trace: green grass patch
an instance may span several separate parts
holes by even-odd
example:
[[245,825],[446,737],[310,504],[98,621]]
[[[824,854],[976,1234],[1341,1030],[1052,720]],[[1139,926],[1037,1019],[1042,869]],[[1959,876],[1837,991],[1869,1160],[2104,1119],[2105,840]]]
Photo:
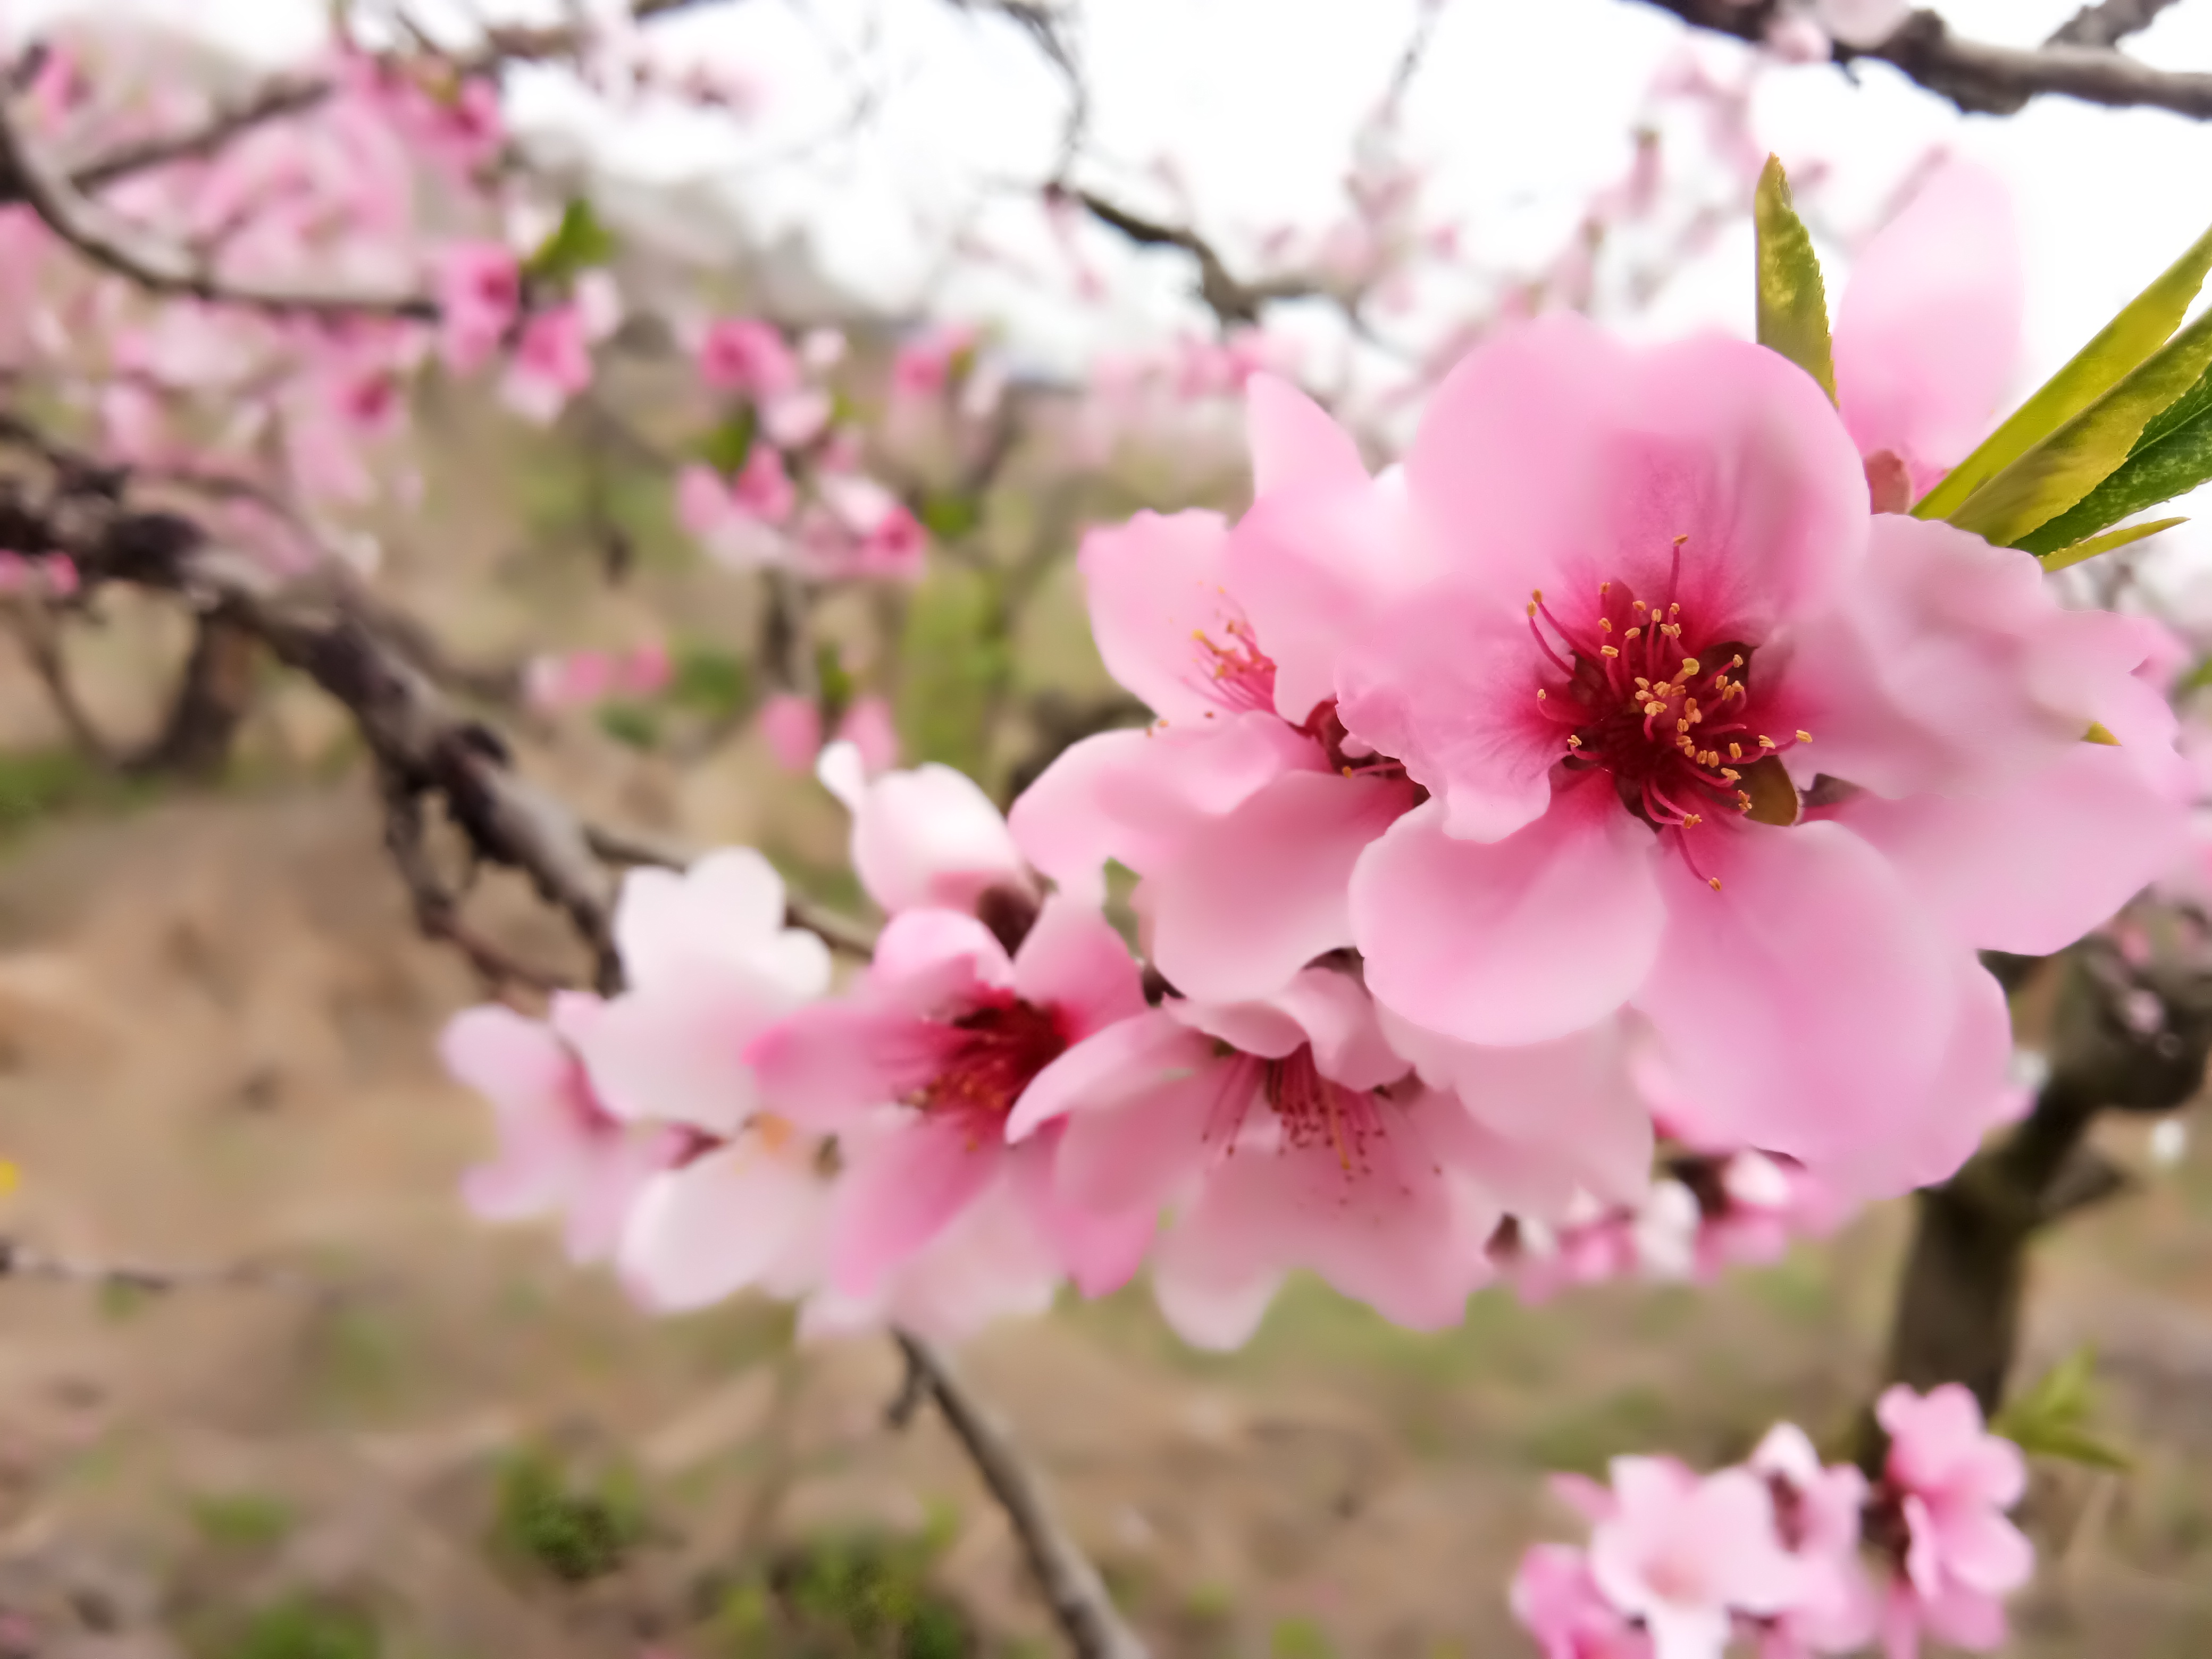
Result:
[[191,1500],[191,1515],[197,1530],[206,1541],[220,1547],[243,1551],[266,1549],[282,1541],[290,1532],[295,1520],[289,1506],[280,1500],[260,1493],[201,1494]]
[[962,1608],[932,1587],[929,1576],[957,1528],[951,1511],[939,1511],[920,1534],[904,1536],[872,1532],[828,1536],[776,1557],[764,1577],[744,1580],[724,1590],[709,1625],[707,1641],[718,1659],[965,1659],[981,1649]]
[[493,1547],[497,1553],[568,1583],[585,1583],[617,1570],[645,1535],[643,1503],[633,1480],[620,1472],[592,1482],[579,1478],[549,1451],[527,1448],[509,1456],[501,1471],[493,1529]]

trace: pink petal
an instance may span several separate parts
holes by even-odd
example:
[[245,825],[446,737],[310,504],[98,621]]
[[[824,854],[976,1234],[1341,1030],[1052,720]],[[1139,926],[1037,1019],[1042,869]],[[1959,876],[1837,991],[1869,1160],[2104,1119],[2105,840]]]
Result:
[[1012,966],[1013,990],[1026,1002],[1058,1012],[1069,1041],[1078,1041],[1146,1011],[1140,970],[1123,939],[1097,909],[1057,894],[1046,901],[1036,922],[1018,951]]
[[1003,945],[975,916],[951,909],[922,908],[896,914],[879,935],[867,975],[868,987],[886,1004],[917,1015],[934,1015],[981,990],[1011,988],[1015,973]]
[[834,1001],[804,1008],[764,1033],[751,1046],[750,1054],[763,1103],[780,1115],[811,1128],[833,1133],[866,1109],[902,1099],[936,1075],[941,1059],[940,1029],[906,1010],[858,1001]]
[[1658,948],[1665,914],[1653,874],[1654,832],[1623,810],[1607,775],[1595,773],[1558,793],[1545,816],[1502,842],[1455,841],[1443,828],[1443,804],[1431,801],[1402,819],[1361,860],[1352,883],[1355,939],[1366,957],[1366,981],[1378,1000],[1415,1024],[1468,1042],[1509,1044],[1547,1042],[1594,1023],[1620,1006],[1644,979]]
[[1029,861],[1072,896],[1097,902],[1103,898],[1103,866],[1109,859],[1143,874],[1172,856],[1184,835],[1198,822],[1228,812],[1286,770],[1318,770],[1324,763],[1317,744],[1269,713],[1245,713],[1174,726],[1106,732],[1081,740],[1062,753],[1013,805],[1008,816],[1011,832]]
[[1966,947],[1946,941],[1887,863],[1866,843],[1835,824],[1814,823],[1787,830],[1727,820],[1690,832],[1698,866],[1671,848],[1660,863],[1668,921],[1655,970],[1638,996],[1698,1113],[1686,1132],[1717,1141],[1787,1153],[1811,1163],[1863,1155],[1911,1126],[1922,1110],[1952,1109],[1925,1098],[1946,1053],[1960,1007],[1955,956]]
[[958,1122],[913,1118],[870,1146],[840,1176],[832,1235],[831,1279],[848,1294],[866,1294],[887,1274],[918,1253],[982,1194],[1001,1169],[1006,1149],[995,1143],[977,1145]]
[[1228,1352],[1242,1346],[1255,1333],[1285,1275],[1279,1272],[1240,1272],[1209,1260],[1201,1244],[1194,1245],[1172,1232],[1157,1252],[1152,1272],[1155,1298],[1167,1323],[1187,1344],[1202,1350]]
[[1867,795],[1850,802],[1837,817],[1893,863],[1921,899],[1963,941],[1976,947],[2039,956],[2059,951],[2108,918],[2160,873],[2179,863],[2189,842],[2186,813],[2144,771],[2127,749],[2075,741],[2057,762],[2033,772],[2005,793],[1973,799],[1920,794],[1893,801]]
[[828,1190],[804,1161],[775,1155],[755,1136],[746,1136],[647,1183],[623,1230],[618,1258],[623,1279],[647,1304],[669,1313],[708,1306],[763,1279],[818,1227]]
[[1251,451],[1254,494],[1261,497],[1276,490],[1317,483],[1367,483],[1368,474],[1355,441],[1308,396],[1273,374],[1255,374],[1246,383],[1247,422]]
[[1462,584],[1425,590],[1370,624],[1361,644],[1347,651],[1337,666],[1338,714],[1353,736],[1405,764],[1410,776],[1443,799],[1449,833],[1469,840],[1494,841],[1510,835],[1541,815],[1552,796],[1551,772],[1565,751],[1564,729],[1546,716],[1538,702],[1539,670],[1547,665],[1529,634],[1525,593],[1502,595],[1492,587]]
[[2021,359],[2023,297],[2021,248],[2008,191],[1997,175],[1972,163],[1954,161],[1929,177],[1905,210],[1868,244],[1855,264],[1837,312],[1833,338],[1836,380],[1844,420],[1863,454],[1887,449],[1906,459],[1917,493],[1923,492],[1970,451],[1990,427]]
[[1067,1115],[1112,1108],[1211,1060],[1210,1047],[1161,1010],[1147,1010],[1079,1041],[1042,1070],[1022,1094],[1008,1119],[1008,1140],[1024,1140],[1042,1125]]
[[1518,604],[1540,587],[1552,605],[1594,614],[1600,581],[1623,581],[1637,595],[1678,602],[1715,637],[1765,640],[1781,620],[1819,603],[1858,556],[1869,517],[1863,464],[1832,406],[1811,379],[1773,351],[1711,336],[1646,350],[1620,344],[1580,316],[1557,313],[1495,337],[1455,368],[1433,397],[1405,463],[1414,504],[1438,539],[1503,601]]
[[1227,527],[1217,514],[1192,511],[1165,516],[1141,511],[1125,524],[1089,531],[1079,552],[1095,641],[1109,675],[1164,718],[1195,720],[1224,706],[1214,684],[1215,658],[1201,640],[1227,651],[1237,644],[1231,628],[1243,623],[1243,610],[1224,587]]
[[1946,1514],[1938,1524],[1945,1571],[1969,1589],[1988,1595],[2001,1595],[2024,1586],[2033,1576],[2035,1556],[2033,1547],[2019,1528],[1992,1510],[1975,1504],[1955,1515]]
[[995,885],[1025,886],[1027,878],[1021,854],[995,805],[974,781],[951,768],[931,763],[911,770],[890,772],[872,781],[854,815],[851,853],[855,871],[870,896],[889,913],[926,906],[969,908],[982,892]]
[[1354,864],[1411,800],[1403,783],[1301,772],[1282,775],[1227,815],[1194,828],[1174,861],[1146,877],[1139,902],[1150,906],[1152,960],[1179,992],[1198,1000],[1233,1003],[1275,993],[1314,957],[1353,942],[1348,891]]
[[1060,1266],[1085,1296],[1097,1297],[1119,1288],[1134,1276],[1157,1231],[1157,1217],[1150,1207],[1107,1212],[1066,1202],[1058,1190],[1054,1167],[1059,1134],[1050,1132],[1008,1156],[1012,1176],[1042,1234],[1051,1242]]

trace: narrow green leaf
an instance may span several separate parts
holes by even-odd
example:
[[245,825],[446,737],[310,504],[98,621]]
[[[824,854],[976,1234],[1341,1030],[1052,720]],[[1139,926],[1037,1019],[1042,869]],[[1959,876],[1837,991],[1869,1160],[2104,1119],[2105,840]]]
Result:
[[2088,743],[2106,746],[2122,747],[2118,738],[2100,722],[2092,722],[2086,731],[2082,741]]
[[557,226],[522,265],[526,277],[550,283],[565,279],[588,267],[606,264],[615,255],[616,243],[613,234],[599,219],[588,198],[577,198],[568,203]]
[[2085,1345],[2053,1366],[2033,1386],[2001,1409],[1989,1425],[1991,1431],[2015,1442],[2027,1454],[2123,1471],[2131,1466],[2124,1454],[2094,1435],[2084,1425],[2094,1407],[2092,1390],[2095,1358],[2094,1348]]
[[2124,545],[2143,539],[2188,521],[2185,517],[2170,517],[2131,526],[2062,547],[2042,557],[2045,570],[2054,571],[2071,567]]
[[743,469],[750,456],[757,430],[757,416],[754,408],[748,404],[707,434],[699,445],[702,456],[714,470],[732,477]]
[[1808,232],[1793,208],[1786,175],[1778,158],[1770,155],[1757,186],[1753,207],[1757,241],[1757,337],[1759,343],[1791,360],[1812,376],[1833,403],[1836,396],[1830,335],[1822,274]]
[[1949,520],[1976,490],[2093,404],[2172,337],[2212,268],[2212,230],[2209,230],[2133,301],[1914,507],[1917,517]]
[[2212,479],[2212,374],[2208,374],[2148,426],[2124,462],[2075,505],[2019,540],[2018,544],[2041,554],[2069,546],[2136,513],[2184,494]]
[[1950,521],[1999,545],[2010,545],[2070,508],[2122,466],[2150,421],[2189,391],[2212,362],[2212,312],[2186,326],[2099,398],[1992,477],[1949,515]]

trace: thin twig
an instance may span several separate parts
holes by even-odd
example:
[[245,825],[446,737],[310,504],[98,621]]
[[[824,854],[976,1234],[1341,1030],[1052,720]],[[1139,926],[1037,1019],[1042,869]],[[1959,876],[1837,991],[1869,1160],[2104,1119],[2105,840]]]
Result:
[[[2040,95],[2064,96],[2108,107],[2158,107],[2196,119],[2212,119],[2212,74],[2157,70],[2108,47],[2073,44],[2070,40],[2027,49],[2002,46],[1957,36],[1937,13],[1916,9],[1883,40],[1859,49],[1838,42],[1832,51],[1838,64],[1866,58],[1889,63],[1915,82],[1969,112],[2010,114]],[[1693,27],[1754,42],[1761,40],[1778,11],[1780,0],[1638,0],[1666,10]]]
[[316,1286],[290,1270],[251,1262],[179,1267],[161,1267],[92,1261],[56,1255],[9,1237],[0,1236],[0,1278],[35,1279],[92,1285],[117,1291],[159,1295],[186,1288],[227,1285],[315,1290]]
[[61,652],[59,635],[52,610],[40,599],[27,597],[7,607],[8,622],[76,749],[100,769],[113,769],[118,757],[84,708]]
[[2086,5],[2048,39],[2047,45],[2112,48],[2122,40],[2148,27],[2162,12],[2177,3],[2179,0],[2101,0],[2101,3]]
[[1009,1520],[1056,1621],[1079,1659],[1146,1659],[1147,1648],[1121,1619],[1097,1570],[1055,1518],[1036,1477],[1003,1430],[960,1381],[944,1355],[930,1343],[908,1333],[897,1331],[895,1335],[909,1371],[901,1399],[909,1393],[930,1396]]
[[1087,190],[1066,188],[1055,185],[1048,187],[1048,198],[1074,200],[1093,216],[1140,246],[1171,246],[1190,253],[1199,266],[1198,295],[1224,326],[1256,324],[1264,306],[1271,301],[1330,295],[1330,290],[1313,278],[1289,276],[1249,282],[1234,277],[1213,246],[1193,229],[1146,218]]
[[561,977],[527,964],[469,927],[462,919],[457,900],[434,867],[428,850],[420,795],[387,771],[381,780],[386,811],[385,846],[410,893],[418,927],[426,938],[448,943],[460,951],[494,992],[516,984],[544,994],[566,988]]

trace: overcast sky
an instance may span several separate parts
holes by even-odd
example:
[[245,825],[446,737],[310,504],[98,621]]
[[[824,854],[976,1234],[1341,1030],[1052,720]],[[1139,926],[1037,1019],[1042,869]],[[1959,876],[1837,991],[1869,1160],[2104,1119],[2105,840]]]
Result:
[[[519,77],[510,113],[524,129],[582,133],[607,170],[662,179],[711,178],[760,233],[804,229],[838,280],[889,307],[913,303],[933,279],[947,227],[964,222],[1009,246],[1036,236],[1033,207],[1018,186],[1049,169],[1063,104],[1060,87],[1026,40],[1002,20],[958,12],[943,0],[734,0],[655,27],[682,51],[742,71],[758,91],[758,112],[746,125],[671,112],[646,121],[612,119],[557,74]],[[1316,225],[1336,212],[1351,133],[1382,90],[1413,24],[1415,0],[1085,0],[1079,33],[1093,104],[1088,176],[1144,199],[1154,163],[1171,159],[1207,228],[1231,247],[1277,223]],[[2028,373],[2039,380],[2212,219],[2212,127],[2154,112],[2111,112],[2048,98],[2013,118],[1965,118],[1877,64],[1852,81],[1824,66],[1767,75],[1755,106],[1758,137],[1797,170],[1820,161],[1833,167],[1820,211],[1846,231],[1873,215],[1903,167],[1935,142],[1990,163],[2014,185],[2029,258]],[[1591,189],[1620,173],[1653,75],[1686,38],[1671,17],[1629,0],[1448,0],[1406,112],[1410,150],[1434,167],[1436,197],[1489,263],[1523,262],[1557,245]],[[1055,355],[1099,337],[1154,331],[1176,315],[1187,263],[1112,249],[1129,301],[1102,319],[1006,276],[971,275],[936,291],[939,304],[999,318]],[[321,35],[322,0],[3,0],[20,27],[60,11],[143,12],[273,64],[313,49]],[[1716,247],[1665,295],[1650,325],[1749,325],[1747,231]],[[1961,33],[2030,45],[2064,21],[2078,0],[1942,0],[1941,9]],[[2185,0],[2130,45],[2145,59],[2178,68],[2212,68],[2212,0]],[[474,0],[490,15],[560,15],[559,3]],[[467,15],[460,0],[420,0],[416,16]],[[856,130],[848,119],[857,88],[872,88],[872,113]]]

